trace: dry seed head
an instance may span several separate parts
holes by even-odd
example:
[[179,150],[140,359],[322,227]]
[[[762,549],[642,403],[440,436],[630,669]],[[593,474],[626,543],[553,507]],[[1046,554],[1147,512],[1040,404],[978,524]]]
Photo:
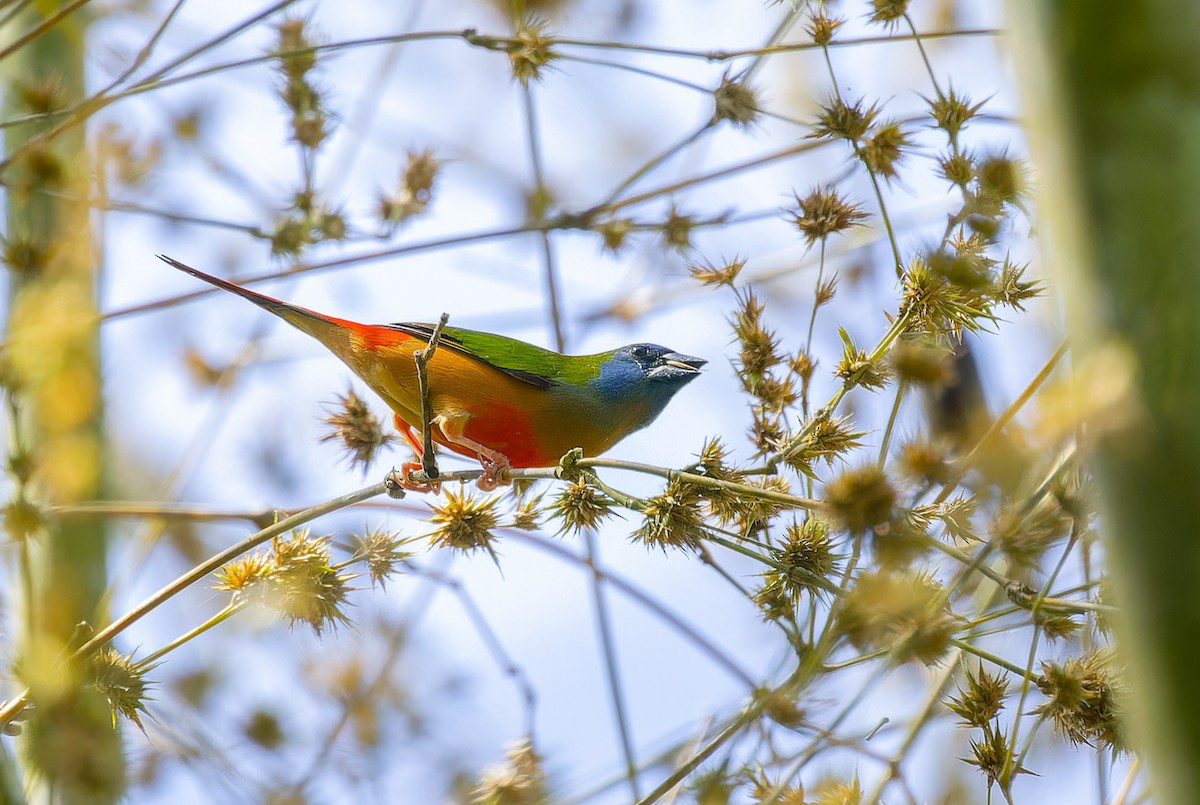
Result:
[[928,539],[929,520],[922,509],[898,508],[889,522],[876,525],[869,533],[876,561],[881,567],[891,569],[905,569],[930,550]]
[[270,557],[261,552],[256,552],[244,555],[223,566],[215,574],[216,582],[213,586],[214,590],[227,591],[245,595],[253,594],[257,596],[262,593],[261,583],[268,578],[274,569],[274,563]]
[[840,276],[836,275],[825,278],[817,285],[814,297],[814,306],[818,308],[827,304],[833,299],[836,294],[838,284],[840,280]]
[[740,306],[732,321],[733,329],[741,348],[738,359],[738,371],[744,390],[758,398],[770,409],[777,411],[783,407],[770,398],[771,389],[767,388],[769,370],[783,361],[778,352],[778,341],[774,332],[764,327],[762,321],[764,305],[760,303],[752,290],[746,289],[739,297]]
[[764,621],[793,620],[798,602],[785,585],[781,576],[772,573],[768,573],[762,587],[754,592],[752,599],[761,612]]
[[798,398],[791,375],[786,375],[781,378],[772,373],[768,373],[763,375],[754,388],[753,393],[769,410],[782,411],[793,404]]
[[561,531],[571,531],[575,533],[596,528],[599,523],[613,514],[613,501],[595,487],[585,482],[573,482],[566,485],[551,506],[563,523]]
[[775,690],[758,690],[755,695],[764,698],[763,713],[781,726],[793,730],[802,728],[805,724],[807,713],[799,704],[795,696]]
[[525,18],[516,22],[516,29],[507,50],[513,77],[518,80],[523,87],[527,87],[531,80],[540,80],[544,69],[553,61],[558,58],[558,54],[552,49],[552,39],[544,33],[549,23],[545,20],[533,18]]
[[687,268],[692,277],[703,285],[710,286],[724,286],[733,287],[737,276],[745,265],[745,260],[737,257],[721,266],[717,266],[705,260],[699,263],[688,263]]
[[665,245],[681,252],[687,251],[691,246],[690,234],[697,223],[695,216],[681,214],[675,207],[671,207],[666,218],[659,226],[662,240]]
[[894,663],[916,660],[928,665],[938,662],[948,650],[955,628],[955,621],[946,613],[942,587],[929,575],[884,570],[863,573],[843,599],[843,608],[838,617],[838,628],[853,645],[861,650],[888,649]]
[[1012,768],[1013,760],[1007,736],[1001,728],[984,724],[982,741],[970,740],[970,747],[972,751],[972,758],[959,758],[969,764],[978,767],[987,780],[989,789],[994,783],[999,783],[1002,789],[1006,789],[1014,773],[1029,773],[1023,767]]
[[47,525],[47,518],[41,508],[25,497],[19,496],[9,501],[3,508],[4,533],[15,543],[23,543],[41,532]]
[[857,348],[845,328],[839,328],[839,334],[843,343],[843,355],[835,370],[835,375],[841,378],[848,388],[858,386],[869,390],[883,388],[887,381],[889,369],[882,361],[869,360],[865,349]]
[[709,477],[730,480],[735,476],[729,471],[726,465],[727,448],[719,437],[709,437],[704,443],[698,457],[698,467]]
[[1055,615],[1047,614],[1044,610],[1038,609],[1033,614],[1033,622],[1050,641],[1064,640],[1076,636],[1081,628],[1081,624],[1071,616],[1065,615]]
[[812,805],[863,805],[863,794],[857,773],[849,783],[834,779],[825,781],[818,786],[816,790],[812,792],[817,797],[812,801]]
[[529,739],[523,739],[509,746],[504,762],[483,770],[479,784],[472,793],[471,805],[545,805],[550,801],[541,757],[535,752]]
[[889,180],[897,175],[896,165],[904,155],[904,149],[912,144],[908,135],[896,121],[890,121],[875,128],[862,144],[862,157],[869,170]]
[[14,273],[28,275],[40,274],[46,267],[49,261],[50,249],[45,240],[30,233],[19,233],[6,236],[0,235],[0,263]]
[[1018,500],[1002,506],[992,522],[990,530],[990,544],[1020,568],[1032,569],[1037,567],[1043,554],[1058,540],[1065,537],[1071,525],[1071,521],[1056,503],[1045,501],[1026,514]]
[[810,517],[801,524],[792,523],[786,530],[782,547],[772,552],[778,566],[768,574],[778,574],[789,595],[797,599],[801,593],[817,594],[823,589],[825,580],[836,571],[836,562],[829,534],[829,523],[819,517]]
[[120,653],[111,647],[105,647],[91,659],[91,672],[94,685],[107,700],[112,711],[113,727],[118,715],[127,718],[145,732],[139,715],[147,712],[145,703],[148,699],[148,688],[153,684],[146,681],[143,675],[154,667],[142,668],[129,656]]
[[348,454],[351,465],[361,465],[365,472],[373,463],[380,448],[395,439],[395,435],[384,431],[380,422],[368,406],[356,393],[351,386],[344,395],[338,395],[340,410],[321,420],[332,429],[320,441],[339,441]]
[[315,106],[293,115],[292,120],[292,139],[306,148],[316,150],[327,137],[326,117],[319,104],[319,99],[314,94],[313,99]]
[[964,497],[960,496],[946,501],[936,507],[933,512],[933,516],[940,520],[943,524],[946,536],[958,542],[977,542],[981,539],[972,520],[977,508],[977,501],[975,497]]
[[997,204],[1013,204],[1018,203],[1027,183],[1022,163],[1003,154],[984,157],[978,164],[976,174],[978,197]]
[[850,415],[839,418],[820,416],[814,420],[805,440],[813,457],[823,460],[831,468],[834,464],[835,460],[862,446],[861,437],[866,435],[866,431],[853,431],[849,426],[851,422]]
[[[698,473],[710,478],[727,481],[741,481],[737,473],[726,464],[726,448],[719,438],[714,437],[707,440],[702,447],[694,469]],[[738,492],[721,487],[705,488],[703,493],[710,515],[724,524],[741,518],[746,508]]]
[[349,583],[354,577],[340,574],[332,565],[328,537],[312,538],[307,531],[293,532],[290,539],[275,537],[272,541],[271,548],[274,567],[268,578],[267,593],[262,600],[289,620],[291,627],[299,621],[307,622],[319,636],[326,626],[336,627],[350,621],[342,609],[348,604]]
[[952,87],[947,94],[941,94],[935,99],[926,99],[936,126],[946,131],[953,142],[958,134],[966,124],[977,114],[984,102],[972,105],[968,97],[957,95]]
[[844,24],[845,20],[828,16],[823,8],[816,13],[812,15],[806,29],[813,40],[818,46],[824,47],[830,44],[839,28]]
[[513,484],[511,493],[515,498],[517,504],[512,512],[509,527],[526,531],[537,531],[541,526],[543,492],[527,499],[525,495],[533,481],[525,481],[515,480]]
[[13,157],[14,163],[14,174],[19,176],[14,189],[19,192],[27,192],[32,189],[43,190],[61,190],[68,175],[66,163],[53,145],[43,142],[33,142]]
[[426,211],[431,200],[435,180],[444,161],[435,158],[431,150],[426,149],[421,151],[408,151],[405,170],[397,190],[391,194],[381,194],[377,204],[377,216],[386,227],[394,227]]
[[731,80],[727,71],[714,93],[714,110],[713,121],[718,122],[726,120],[739,127],[748,127],[756,120],[761,112],[758,102],[756,90],[744,82]]
[[968,152],[954,151],[939,158],[939,165],[943,175],[948,181],[957,186],[964,189],[975,180],[975,166],[974,159]]
[[201,352],[191,344],[184,344],[182,359],[184,367],[190,377],[198,386],[215,388],[220,386],[232,379],[235,373],[233,365],[216,365],[207,360]]
[[1120,700],[1125,696],[1122,684],[1115,676],[1115,658],[1110,651],[1105,650],[1068,660],[1062,664],[1052,661],[1043,661],[1042,666],[1043,673],[1037,685],[1048,701],[1033,710],[1035,715],[1048,717],[1062,735],[1073,743],[1109,748],[1115,751],[1123,751],[1125,746],[1122,730]]
[[952,334],[956,336],[964,329],[974,331],[981,329],[984,322],[991,320],[991,314],[982,300],[971,298],[967,290],[954,284],[943,274],[934,270],[926,260],[918,258],[909,265],[903,276],[903,300],[899,315],[906,316],[909,323],[908,332],[931,336]]
[[298,256],[304,248],[314,242],[312,230],[308,216],[287,216],[278,222],[274,231],[269,234],[271,245],[272,254],[276,256]]
[[602,222],[596,226],[595,230],[601,235],[604,249],[615,254],[621,251],[626,244],[627,236],[636,229],[635,222],[627,218],[612,218]]
[[419,151],[408,151],[407,156],[407,162],[403,178],[403,187],[416,199],[424,203],[428,202],[437,176],[444,161],[436,158],[430,148]]
[[[784,509],[784,504],[758,497],[743,496],[735,498],[739,531],[744,534],[749,534],[766,527],[767,523]],[[744,481],[745,485],[783,494],[791,494],[790,484],[786,478],[777,475],[761,477],[761,479]]]
[[1018,265],[1011,263],[1007,256],[1001,268],[1001,273],[996,285],[997,299],[1000,303],[1017,310],[1024,311],[1023,301],[1043,295],[1043,290],[1039,282],[1035,280],[1028,281],[1023,278],[1029,264]]
[[722,805],[729,802],[735,788],[734,778],[722,767],[715,767],[701,770],[692,775],[684,788],[686,801],[700,803],[716,803]]
[[693,486],[673,477],[668,483],[663,493],[648,499],[642,509],[645,521],[633,535],[633,539],[650,547],[660,547],[664,552],[671,547],[698,550],[704,535],[702,518],[698,506],[702,498]]
[[403,549],[413,538],[403,538],[397,533],[377,528],[360,535],[355,535],[352,540],[353,555],[352,561],[365,561],[373,587],[377,583],[382,589],[386,582],[396,571],[397,566],[403,563],[412,556],[412,552]]
[[784,440],[784,430],[780,413],[773,409],[768,409],[761,405],[753,405],[752,410],[752,423],[749,435],[751,442],[756,446],[756,455],[761,456],[769,455],[778,451]]
[[787,210],[792,219],[793,225],[803,234],[808,245],[856,225],[869,216],[859,206],[843,199],[834,187],[827,185],[814,188],[803,199],[798,193],[794,194],[796,206]]
[[873,12],[869,21],[880,23],[890,28],[896,27],[907,12],[909,0],[872,0]]
[[[286,53],[309,50],[314,44],[306,32],[307,21],[294,17],[289,17],[282,20],[277,27],[278,41],[277,52]],[[301,80],[315,65],[315,54],[308,52],[280,57],[280,69],[288,80]]]
[[[33,448],[22,445],[16,445],[9,448],[11,452],[5,460],[5,467],[14,480],[20,484],[25,484],[32,478],[36,469]],[[0,357],[0,386],[14,394],[20,392],[20,380],[10,375],[11,366]],[[32,504],[23,495],[19,494],[14,497],[14,502],[20,501],[24,504]],[[10,515],[23,520],[23,513],[14,511]],[[42,526],[41,515],[38,513],[38,527]]]
[[141,143],[132,135],[122,133],[121,128],[114,123],[103,125],[98,136],[96,161],[102,166],[102,170],[112,174],[116,182],[132,187],[142,183],[152,171],[162,155],[162,146],[159,140],[151,139]]
[[486,550],[495,559],[492,530],[499,524],[496,508],[499,496],[482,498],[473,496],[464,489],[447,488],[443,504],[432,506],[433,513],[428,521],[438,527],[429,537],[433,546],[470,553],[480,549]]
[[812,131],[808,136],[812,138],[839,138],[856,143],[862,138],[871,127],[878,114],[878,108],[874,105],[864,108],[864,99],[860,98],[851,105],[847,105],[840,97],[836,97],[821,107]]
[[963,720],[964,726],[985,728],[1004,707],[1004,701],[1007,695],[1007,683],[1001,675],[990,675],[980,663],[977,674],[972,672],[969,666],[964,667],[966,685],[958,687],[958,696],[947,701],[946,706]]
[[14,105],[14,111],[18,110],[31,114],[49,114],[65,109],[67,94],[64,78],[61,72],[52,72],[43,76],[37,81],[10,80]]
[[809,383],[816,368],[817,362],[810,354],[800,349],[795,356],[788,361],[788,367],[790,371],[800,377],[805,387]]
[[278,750],[286,741],[287,736],[278,717],[274,712],[261,708],[255,708],[250,714],[241,728],[241,734],[252,743],[259,747],[269,750]]
[[313,219],[313,227],[319,235],[318,240],[327,241],[345,240],[347,233],[345,217],[341,211],[332,209],[323,206],[314,212]]
[[852,432],[848,426],[850,420],[849,416],[838,419],[834,419],[822,413],[805,423],[801,429],[805,436],[782,456],[785,462],[796,471],[816,480],[814,464],[818,459],[823,460],[830,468],[838,458],[861,445],[860,439],[866,432]]

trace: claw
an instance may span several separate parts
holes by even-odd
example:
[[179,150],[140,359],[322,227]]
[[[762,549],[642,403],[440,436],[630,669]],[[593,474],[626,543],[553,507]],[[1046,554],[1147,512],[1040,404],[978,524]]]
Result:
[[417,492],[439,492],[441,487],[440,481],[424,481],[418,482],[412,478],[413,471],[423,471],[423,467],[420,463],[412,462],[406,462],[401,465],[400,472],[402,488]]
[[500,459],[494,460],[486,456],[480,455],[479,459],[484,471],[483,475],[478,478],[476,482],[477,488],[484,492],[491,491],[500,486],[509,484],[511,480],[509,471],[511,467],[506,457],[497,453]]

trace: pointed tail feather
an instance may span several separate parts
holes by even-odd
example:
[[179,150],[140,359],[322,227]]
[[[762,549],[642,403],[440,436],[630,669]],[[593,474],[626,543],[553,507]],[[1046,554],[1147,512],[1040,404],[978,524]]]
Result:
[[224,290],[242,297],[281,318],[302,331],[314,337],[336,353],[340,354],[339,346],[343,346],[347,339],[347,326],[361,326],[351,322],[343,322],[301,307],[286,303],[200,271],[165,255],[157,255],[159,259],[177,269]]

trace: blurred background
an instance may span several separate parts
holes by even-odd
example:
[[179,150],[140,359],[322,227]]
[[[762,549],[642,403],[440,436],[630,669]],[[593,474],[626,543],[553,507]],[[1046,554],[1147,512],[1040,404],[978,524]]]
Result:
[[[847,468],[890,461],[946,424],[924,391],[838,394],[845,337],[869,352],[887,331],[907,289],[897,271],[945,245],[952,228],[983,214],[987,254],[1041,279],[1029,205],[1013,191],[1000,212],[966,208],[978,181],[948,182],[947,159],[1003,167],[1024,190],[1038,181],[1026,153],[1002,7],[969,0],[808,4],[658,0],[434,3],[318,2],[90,3],[77,11],[83,97],[102,100],[91,107],[36,109],[37,87],[69,86],[69,66],[35,74],[20,52],[7,60],[7,160],[19,165],[31,125],[86,131],[86,179],[49,196],[88,200],[102,381],[102,526],[107,542],[102,604],[112,618],[272,518],[368,486],[410,455],[393,441],[369,467],[349,460],[326,423],[351,388],[390,426],[387,409],[318,344],[242,301],[216,292],[154,259],[160,253],[306,307],[361,322],[449,321],[579,355],[649,340],[710,361],[656,423],[619,444],[608,457],[673,469],[694,465],[708,439],[720,438],[732,467],[763,463],[735,320],[752,289],[780,353],[816,362],[803,397],[781,419],[786,432],[831,398],[852,422],[859,447],[815,465],[815,479],[781,468],[792,493],[812,498]],[[159,659],[138,725],[121,720],[129,802],[631,802],[647,795],[754,700],[796,672],[797,645],[754,599],[764,564],[730,549],[659,550],[629,539],[642,515],[624,510],[589,535],[565,531],[546,513],[538,530],[496,529],[494,553],[456,554],[426,546],[433,495],[411,494],[400,502],[378,497],[309,524],[339,547],[368,532],[397,533],[413,556],[383,585],[359,574],[342,624],[315,631],[252,607]],[[659,802],[855,801],[873,791],[891,802],[984,802],[997,795],[971,743],[987,741],[942,705],[981,661],[947,653],[931,664],[899,662],[845,643],[824,661],[836,667],[789,700],[790,713],[752,719]],[[1004,712],[1022,717],[1019,773],[1001,781],[1024,801],[1105,801],[1131,774],[1127,756],[1070,745],[1033,708],[1044,700],[1033,685]],[[982,387],[962,393],[994,416],[1012,403],[1058,348],[1057,302],[1049,293],[996,311],[968,340]],[[1029,672],[1092,647],[1091,620],[1052,641],[1005,609],[992,628],[969,622],[971,642]],[[122,633],[114,645],[137,660],[167,644],[228,604],[210,580],[192,586]],[[1099,556],[1058,530],[1014,576],[1038,588],[1092,590]],[[829,237],[805,237],[803,200],[823,188],[856,207],[864,217]],[[984,612],[1007,607],[1003,594],[965,584],[940,553],[917,564]],[[10,655],[20,630],[23,557],[14,539],[5,548]],[[1043,420],[1021,407],[1013,425],[1031,455],[1057,450]],[[636,497],[660,494],[661,477],[613,469],[604,480]],[[540,755],[545,792],[521,789],[521,740]],[[831,597],[818,594],[799,606],[795,634],[819,628]],[[734,289],[697,282],[697,270],[744,261]],[[836,108],[860,112],[872,129],[859,139],[836,136]],[[6,3],[4,28],[12,42],[35,26],[22,3]],[[960,124],[930,114],[948,97],[970,112]],[[6,184],[10,246],[17,242],[16,184]],[[1002,504],[979,492],[977,519],[991,524]],[[840,570],[858,550],[845,535],[833,539]],[[562,485],[543,480],[525,495],[551,501]],[[471,468],[471,462],[446,455],[443,470]],[[14,501],[23,497],[20,474],[8,480]]]

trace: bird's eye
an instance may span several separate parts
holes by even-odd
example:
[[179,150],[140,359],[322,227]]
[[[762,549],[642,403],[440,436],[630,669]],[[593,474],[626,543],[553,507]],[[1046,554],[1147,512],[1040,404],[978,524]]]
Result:
[[639,345],[631,347],[630,353],[634,358],[639,359],[646,358],[649,354],[649,350],[645,346]]

